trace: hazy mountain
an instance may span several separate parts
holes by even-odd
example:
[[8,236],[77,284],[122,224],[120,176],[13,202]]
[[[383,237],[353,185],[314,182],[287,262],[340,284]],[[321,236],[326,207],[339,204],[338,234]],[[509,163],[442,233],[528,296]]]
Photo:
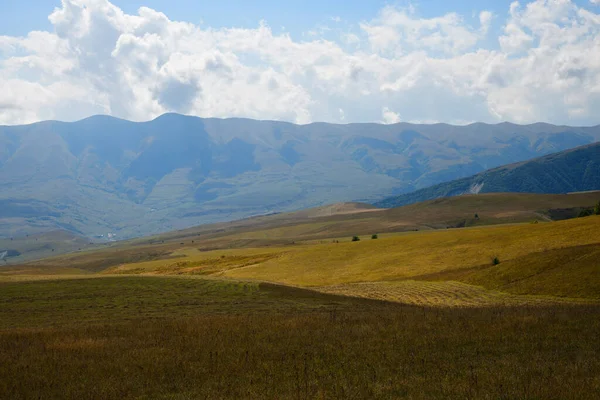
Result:
[[473,176],[440,184],[403,195],[391,197],[377,203],[380,207],[396,207],[433,199],[471,193],[517,192],[526,193],[541,193],[556,194],[583,191],[600,190],[600,142],[579,147],[526,161],[488,170]]
[[392,125],[364,124],[336,125],[321,123],[300,126],[289,123],[240,119],[203,119],[167,113],[151,122],[135,123],[104,116],[98,116],[72,123],[49,121],[23,126],[0,126],[0,235],[4,236],[64,229],[88,235],[115,233],[121,238],[182,228],[203,223],[229,220],[277,211],[287,211],[336,202],[356,200],[370,201],[470,175],[494,167],[590,143],[600,139],[600,127],[575,128],[538,124],[523,126],[505,123],[496,125],[476,124],[467,126],[398,124]]

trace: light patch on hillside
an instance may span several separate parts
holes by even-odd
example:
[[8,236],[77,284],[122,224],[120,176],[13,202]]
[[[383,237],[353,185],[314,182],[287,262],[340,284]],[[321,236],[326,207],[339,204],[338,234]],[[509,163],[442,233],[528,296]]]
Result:
[[475,183],[472,185],[471,186],[467,192],[467,194],[479,194],[481,191],[484,185],[484,183],[482,182],[480,183]]

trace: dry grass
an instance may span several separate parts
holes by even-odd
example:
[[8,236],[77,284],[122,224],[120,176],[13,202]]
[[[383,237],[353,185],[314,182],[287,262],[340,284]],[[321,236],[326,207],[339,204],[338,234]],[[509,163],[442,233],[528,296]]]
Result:
[[[600,240],[596,233],[600,217],[589,217],[565,221],[542,224],[526,224],[397,234],[372,241],[367,236],[360,242],[321,243],[260,248],[202,251],[194,247],[184,247],[174,251],[165,259],[120,264],[101,273],[112,274],[197,275],[282,283],[294,286],[325,287],[325,291],[348,294],[356,289],[356,295],[388,300],[403,301],[413,304],[441,305],[446,301],[451,305],[470,305],[518,304],[524,300],[499,296],[498,291],[521,295],[537,295],[573,298],[600,299],[600,283],[595,277],[600,270],[598,251]],[[390,285],[346,285],[351,283],[403,281],[458,281],[478,287],[445,283],[437,289],[424,283],[411,282],[411,291],[421,290],[421,296],[404,296],[397,290],[389,294]],[[500,258],[500,265],[491,265],[494,257]],[[441,293],[450,293],[445,298]]]
[[172,259],[166,260],[158,260],[135,263],[125,263],[103,270],[102,274],[126,274],[139,273],[165,275],[195,274],[204,275],[220,275],[221,272],[256,265],[277,258],[288,250],[288,248],[276,247],[267,249],[262,248],[236,249],[204,252],[194,248],[184,248],[172,253]]
[[[490,194],[440,199],[395,209],[373,211],[368,206],[357,204],[336,205],[290,213],[252,218],[246,220],[202,226],[180,231],[122,242],[99,249],[49,258],[17,267],[20,274],[25,269],[59,269],[67,265],[73,269],[95,272],[123,264],[164,259],[174,252],[186,248],[195,248],[204,251],[243,248],[292,246],[301,243],[339,239],[346,240],[354,235],[369,236],[374,233],[384,234],[421,231],[452,226],[477,226],[528,222],[532,220],[548,221],[551,210],[593,206],[598,200],[598,192],[564,195],[514,194]],[[480,218],[473,218],[476,213]]]
[[[430,282],[424,281],[405,280],[396,282],[372,282],[348,284],[329,286],[315,289],[320,292],[325,293],[389,301],[412,305],[434,307],[473,307],[526,306],[538,306],[576,302],[572,299],[559,299],[555,297],[546,297],[522,295],[515,295],[492,290],[487,290],[481,287],[453,281]],[[579,300],[580,304],[586,302]]]
[[543,224],[532,224],[424,232],[376,240],[364,240],[360,242],[308,246],[284,253],[278,258],[251,267],[227,271],[224,275],[237,278],[275,281],[293,285],[310,286],[326,286],[357,282],[369,282],[408,279],[424,275],[491,264],[492,258],[497,257],[503,262],[517,259],[526,255],[574,246],[600,243],[600,237],[597,233],[600,217],[589,217],[579,219]]
[[[405,213],[412,213],[413,223],[437,209],[439,222],[478,210],[481,220],[491,223],[529,216],[539,197],[526,195],[503,207],[501,195],[442,200],[428,207],[312,217],[301,223],[280,215],[276,225],[267,217],[257,219],[262,222],[203,235],[191,231],[126,243],[116,247],[52,258],[32,265],[3,268],[0,276],[0,399],[58,398],[71,399],[321,398],[504,399],[595,399],[600,389],[600,304],[598,217],[548,223],[456,229],[381,235],[380,239],[349,242],[352,233],[405,229]],[[544,206],[573,202],[574,196],[545,198]],[[350,232],[340,244],[330,236]],[[499,265],[491,265],[493,256],[501,259]],[[264,281],[285,283],[293,286],[269,284]]]
[[453,271],[443,272],[420,278],[431,280],[444,280],[453,279],[472,284],[483,286],[490,289],[516,294],[531,294],[564,297],[571,297],[600,299],[600,280],[598,276],[600,269],[600,244],[588,245],[560,248],[538,253],[534,253],[495,265],[490,265]]
[[328,399],[397,398],[432,399],[462,398],[593,399],[600,389],[600,341],[600,308],[593,306],[502,307],[451,309],[415,307],[334,296],[278,286],[194,279],[125,277],[95,279],[0,283],[0,398],[13,399],[51,398],[70,399],[188,399],[207,398]]

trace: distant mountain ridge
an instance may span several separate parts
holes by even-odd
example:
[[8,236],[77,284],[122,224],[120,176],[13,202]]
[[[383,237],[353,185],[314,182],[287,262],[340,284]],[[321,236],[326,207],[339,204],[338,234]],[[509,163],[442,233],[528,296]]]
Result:
[[465,194],[512,192],[523,193],[535,193],[554,194],[600,190],[600,142],[591,144],[541,157],[488,170],[470,177],[439,184],[410,193],[388,198],[374,204],[380,207],[397,207],[438,198],[455,196]]
[[392,125],[364,124],[341,125],[318,123],[301,126],[283,122],[242,119],[205,119],[174,114],[166,114],[152,121],[136,123],[105,116],[97,116],[71,123],[48,121],[22,126],[0,126],[0,237],[17,236],[61,229],[87,236],[114,234],[119,239],[179,229],[206,223],[238,219],[254,215],[290,211],[345,201],[372,201],[396,194],[406,193],[442,182],[464,177],[501,165],[528,159],[600,140],[600,126],[578,128],[540,124],[522,126],[506,123],[496,125],[474,124],[468,126],[397,124]]

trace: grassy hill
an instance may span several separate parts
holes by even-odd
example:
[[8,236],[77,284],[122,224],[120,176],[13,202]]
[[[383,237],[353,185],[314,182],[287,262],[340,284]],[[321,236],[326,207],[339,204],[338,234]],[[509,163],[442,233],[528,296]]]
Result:
[[[196,275],[282,283],[295,286],[316,287],[329,293],[365,293],[365,286],[346,286],[369,282],[370,297],[382,298],[373,285],[378,282],[384,283],[381,292],[397,293],[384,298],[412,303],[474,305],[505,303],[530,303],[527,299],[505,296],[540,295],[560,298],[600,299],[600,288],[591,277],[599,267],[593,262],[566,262],[571,251],[583,260],[593,259],[595,247],[600,241],[595,235],[599,216],[551,222],[552,210],[595,204],[599,193],[580,193],[567,195],[505,194],[472,195],[437,200],[395,209],[379,210],[352,204],[331,206],[328,212],[335,215],[321,216],[324,209],[260,217],[228,224],[204,227],[114,245],[2,268],[0,277],[30,275],[98,273],[119,274]],[[435,286],[445,296],[420,300],[397,296],[398,290],[390,287],[401,281],[415,292],[420,285],[425,292],[432,290],[430,283],[436,276],[441,283],[455,281],[484,288],[476,292],[468,286]],[[520,274],[533,274],[531,284],[518,273],[514,279],[520,284],[501,286],[497,281],[499,276],[510,278],[517,268]],[[351,236],[360,235],[361,241],[351,243]],[[379,240],[371,240],[371,233],[379,233]],[[494,258],[500,259],[500,265],[491,265]],[[474,295],[481,301],[469,301]],[[455,225],[457,220],[468,223]]]
[[[309,246],[293,251],[288,249],[277,251],[277,257],[241,268],[223,268],[222,275],[236,278],[266,280],[304,286],[325,286],[361,282],[368,282],[431,279],[434,274],[440,274],[440,280],[458,280],[502,291],[505,283],[511,293],[600,299],[600,282],[593,277],[600,271],[600,264],[594,259],[600,240],[594,234],[600,222],[600,217],[585,218],[544,224],[472,228],[459,231],[452,230],[407,234],[375,240],[365,240],[355,243],[337,243]],[[443,279],[443,274],[458,270],[463,274],[469,267],[475,270],[472,274],[452,275],[452,279]],[[492,259],[497,257],[501,264],[493,266]],[[203,266],[196,267],[201,271]]]
[[458,271],[446,271],[423,278],[432,280],[451,279],[508,293],[549,295],[570,297],[597,298],[599,290],[597,283],[597,277],[600,270],[600,244],[589,244],[557,248],[533,253],[503,262],[497,265],[469,268],[465,268]]
[[439,184],[410,193],[388,198],[374,204],[381,207],[396,207],[438,198],[474,193],[515,192],[528,193],[563,193],[600,190],[600,142],[596,143],[568,150],[527,161],[495,168],[470,177]]
[[[335,240],[347,241],[354,235],[365,235],[423,231],[452,228],[538,221],[543,222],[575,216],[583,209],[593,207],[600,198],[600,193],[579,193],[566,195],[514,194],[496,194],[470,195],[430,201],[394,209],[378,209],[365,204],[355,203],[336,204],[297,212],[276,214],[217,224],[203,225],[185,230],[110,244],[81,246],[82,251],[60,257],[51,258],[32,264],[27,268],[52,268],[63,271],[66,265],[91,271],[97,271],[117,264],[158,259],[172,258],[172,254],[181,248],[193,247],[201,251],[242,248],[258,248],[268,246],[287,246]],[[24,238],[24,245],[35,246],[37,242],[30,238]],[[35,258],[36,253],[30,254],[23,250],[23,257]]]
[[[600,215],[552,222],[552,216],[565,214],[557,211],[595,203],[598,192],[567,195],[493,194],[450,198],[389,210],[345,203],[303,212],[263,216],[233,223],[205,226],[0,268],[0,395],[11,399],[28,398],[163,398],[178,399],[201,398],[413,398],[417,399],[492,398],[594,399],[600,389],[599,332],[600,328],[600,239],[597,234]],[[447,228],[448,223],[462,220],[477,213],[463,228]],[[387,227],[391,231],[371,240],[371,232]],[[351,235],[365,231],[359,242],[351,242]]]
[[402,193],[474,174],[492,167],[528,159],[600,140],[600,127],[580,128],[538,124],[523,126],[511,124],[473,124],[468,126],[396,124],[392,125],[364,124],[336,125],[319,123],[300,126],[287,123],[238,119],[204,119],[168,113],[152,121],[137,123],[101,116],[71,123],[47,121],[25,126],[0,126],[0,237],[14,237],[60,229],[88,237],[113,234],[122,239],[186,228],[191,226],[277,212],[291,211],[344,201],[373,201],[397,193]]

